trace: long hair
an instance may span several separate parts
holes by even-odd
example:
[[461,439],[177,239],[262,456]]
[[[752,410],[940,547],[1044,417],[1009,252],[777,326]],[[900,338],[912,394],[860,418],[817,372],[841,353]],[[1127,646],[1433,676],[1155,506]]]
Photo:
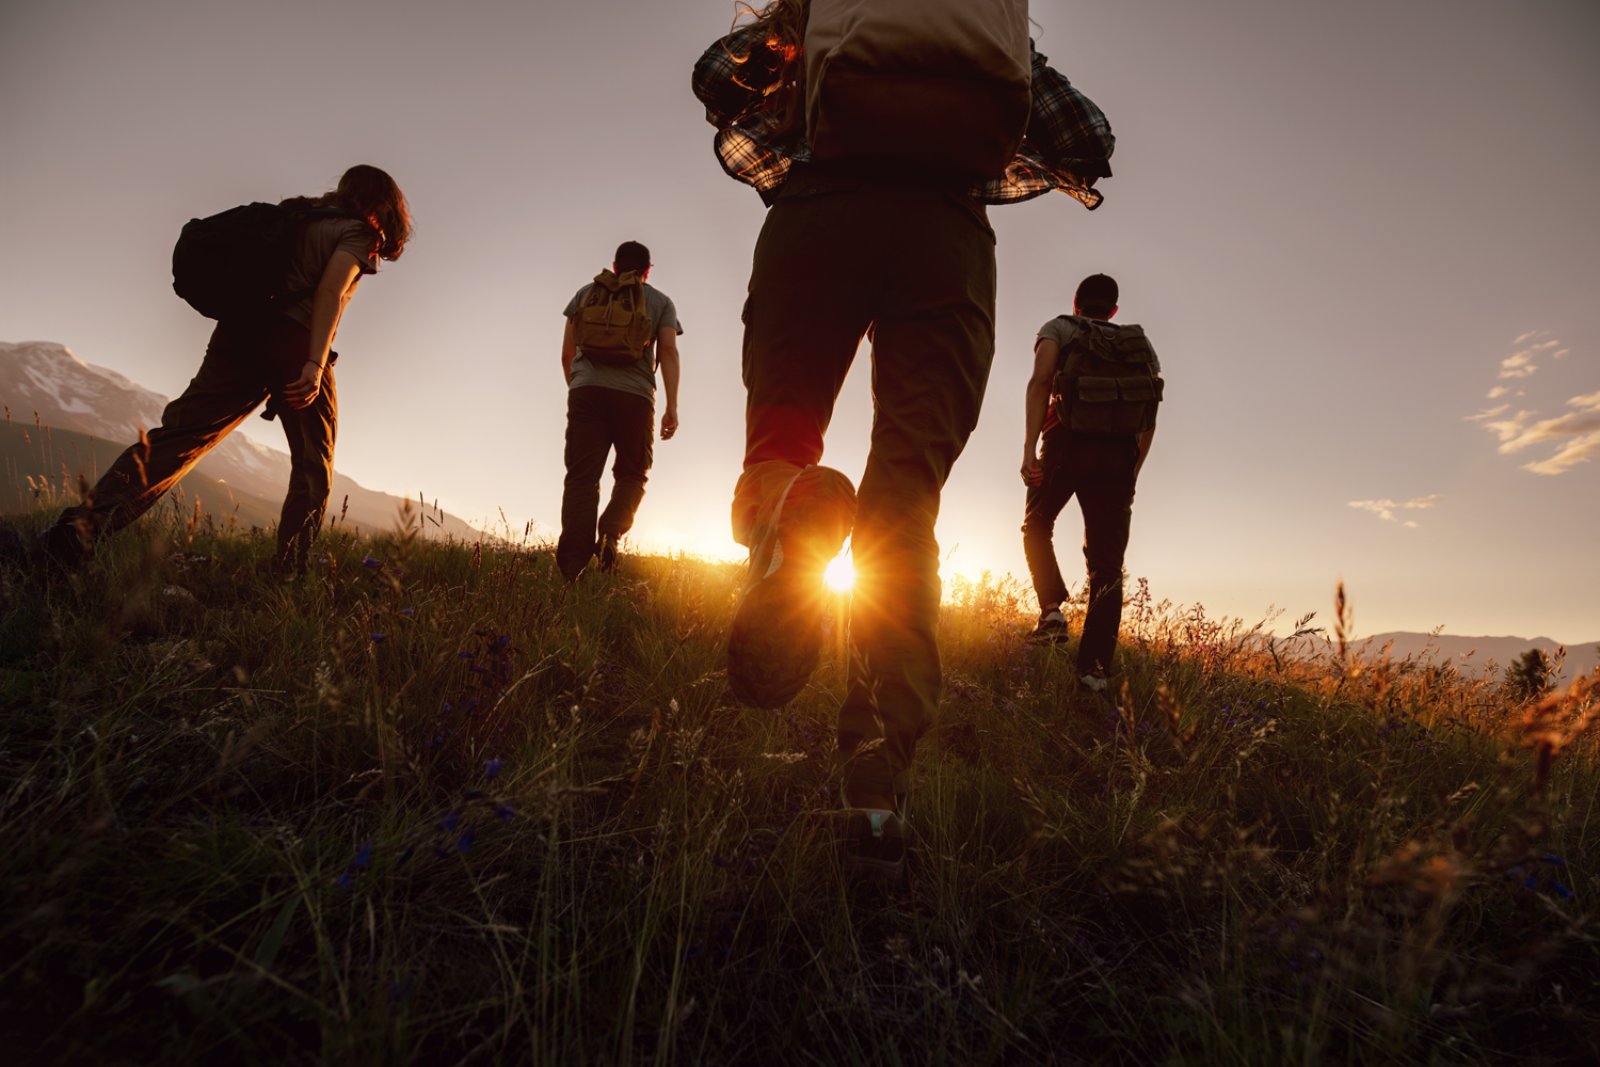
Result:
[[399,259],[412,235],[412,219],[405,196],[393,178],[381,168],[359,163],[345,171],[334,190],[315,197],[297,197],[282,201],[283,206],[294,208],[336,208],[366,219],[379,233],[377,254],[383,259],[393,261]]
[[758,57],[752,54],[733,57],[742,64],[757,58],[761,66],[776,67],[777,75],[760,106],[779,135],[785,137],[796,132],[804,121],[805,76],[802,46],[809,12],[809,0],[773,0],[759,10],[742,0],[736,5],[736,21],[743,16],[754,16],[754,21],[741,28],[755,32],[768,53]]

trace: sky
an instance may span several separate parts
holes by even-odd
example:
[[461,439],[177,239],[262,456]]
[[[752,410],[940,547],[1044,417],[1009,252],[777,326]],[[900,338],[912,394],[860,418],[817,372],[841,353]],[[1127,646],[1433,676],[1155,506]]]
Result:
[[[982,420],[947,487],[938,532],[947,575],[1026,575],[1020,543],[1023,393],[1037,327],[1069,307],[1077,280],[1099,270],[1121,281],[1121,320],[1143,323],[1161,355],[1168,396],[1135,505],[1128,571],[1175,604],[1281,628],[1306,611],[1328,621],[1336,581],[1346,582],[1360,634],[1406,629],[1600,640],[1600,214],[1590,197],[1600,165],[1600,6],[1589,0],[1349,0],[1318,5],[1267,0],[1034,0],[1037,48],[1106,112],[1119,139],[1103,207],[1092,214],[1062,194],[989,211],[999,243],[998,347]],[[171,396],[197,368],[210,326],[170,292],[170,247],[184,221],[246,201],[322,192],[353,162],[373,162],[395,175],[414,206],[417,237],[402,259],[363,283],[340,328],[338,467],[373,488],[427,496],[471,521],[556,533],[566,397],[558,360],[563,306],[625,238],[645,241],[684,324],[681,432],[657,451],[633,546],[736,559],[726,514],[743,447],[739,312],[763,209],[755,193],[722,175],[688,77],[694,60],[734,19],[730,0],[455,1],[0,0],[0,341],[50,340]],[[856,478],[864,467],[871,402],[863,349],[834,419],[825,460]],[[1056,534],[1064,569],[1077,590],[1081,524],[1070,505]],[[251,419],[247,433],[281,447],[275,426]]]

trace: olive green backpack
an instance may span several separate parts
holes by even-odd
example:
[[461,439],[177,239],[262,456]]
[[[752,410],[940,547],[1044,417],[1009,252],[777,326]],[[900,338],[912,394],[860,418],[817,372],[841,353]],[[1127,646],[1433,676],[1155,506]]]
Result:
[[1060,316],[1077,326],[1077,334],[1062,350],[1054,383],[1058,413],[1064,425],[1073,431],[1093,435],[1137,435],[1153,429],[1164,386],[1155,352],[1141,326],[1134,324],[1120,325],[1081,316]]

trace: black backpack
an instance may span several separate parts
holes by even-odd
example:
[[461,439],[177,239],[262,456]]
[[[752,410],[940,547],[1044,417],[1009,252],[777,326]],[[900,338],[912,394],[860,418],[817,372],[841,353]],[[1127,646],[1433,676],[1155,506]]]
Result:
[[357,217],[339,209],[297,209],[256,201],[205,218],[193,219],[183,227],[173,251],[173,290],[205,317],[221,320],[264,313],[276,303],[290,303],[313,291],[287,292],[287,282],[299,228],[312,218]]
[[1157,357],[1141,325],[1120,325],[1080,316],[1062,316],[1078,326],[1077,334],[1061,353],[1054,385],[1060,419],[1072,431],[1092,435],[1113,436],[1136,435],[1153,429],[1165,382],[1155,371]]

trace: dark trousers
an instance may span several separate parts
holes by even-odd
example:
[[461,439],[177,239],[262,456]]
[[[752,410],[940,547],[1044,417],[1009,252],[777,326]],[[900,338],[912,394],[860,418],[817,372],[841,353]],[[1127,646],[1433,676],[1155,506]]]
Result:
[[756,247],[745,313],[743,368],[748,401],[745,473],[735,491],[734,536],[748,545],[765,498],[787,480],[773,477],[775,467],[817,464],[837,397],[863,335],[871,337],[874,416],[868,460],[859,487],[852,550],[857,576],[851,603],[852,676],[838,724],[843,748],[880,738],[899,789],[919,738],[934,721],[941,681],[936,633],[941,594],[935,526],[942,488],[977,421],[994,351],[995,252],[993,235],[982,207],[956,192],[795,173],[769,211]]
[[1043,482],[1027,491],[1023,531],[1025,552],[1036,594],[1041,604],[1063,602],[1069,595],[1056,559],[1053,541],[1054,522],[1069,500],[1076,496],[1084,518],[1084,553],[1088,574],[1088,606],[1077,663],[1083,673],[1110,669],[1116,646],[1123,602],[1123,564],[1129,536],[1138,454],[1137,440],[1132,437],[1099,437],[1072,433],[1061,426],[1045,432],[1042,452]]
[[[569,389],[565,450],[566,472],[561,510],[561,531],[556,552],[557,567],[568,580],[575,578],[595,553],[597,534],[619,537],[631,530],[653,460],[654,415],[652,401],[638,395],[597,385]],[[600,480],[607,458],[615,448],[612,494],[604,512],[599,515]]]
[[[64,510],[56,527],[75,527],[85,544],[127,526],[151,507],[211,449],[283,385],[298,378],[310,348],[307,328],[283,316],[274,314],[262,319],[219,323],[213,332],[201,367],[184,392],[165,407],[160,425],[122,453],[96,484],[84,504]],[[290,481],[279,522],[277,564],[303,570],[308,549],[320,529],[330,491],[337,417],[336,387],[331,364],[324,372],[318,397],[309,407],[297,411],[276,400],[273,406],[286,434],[291,460]]]

